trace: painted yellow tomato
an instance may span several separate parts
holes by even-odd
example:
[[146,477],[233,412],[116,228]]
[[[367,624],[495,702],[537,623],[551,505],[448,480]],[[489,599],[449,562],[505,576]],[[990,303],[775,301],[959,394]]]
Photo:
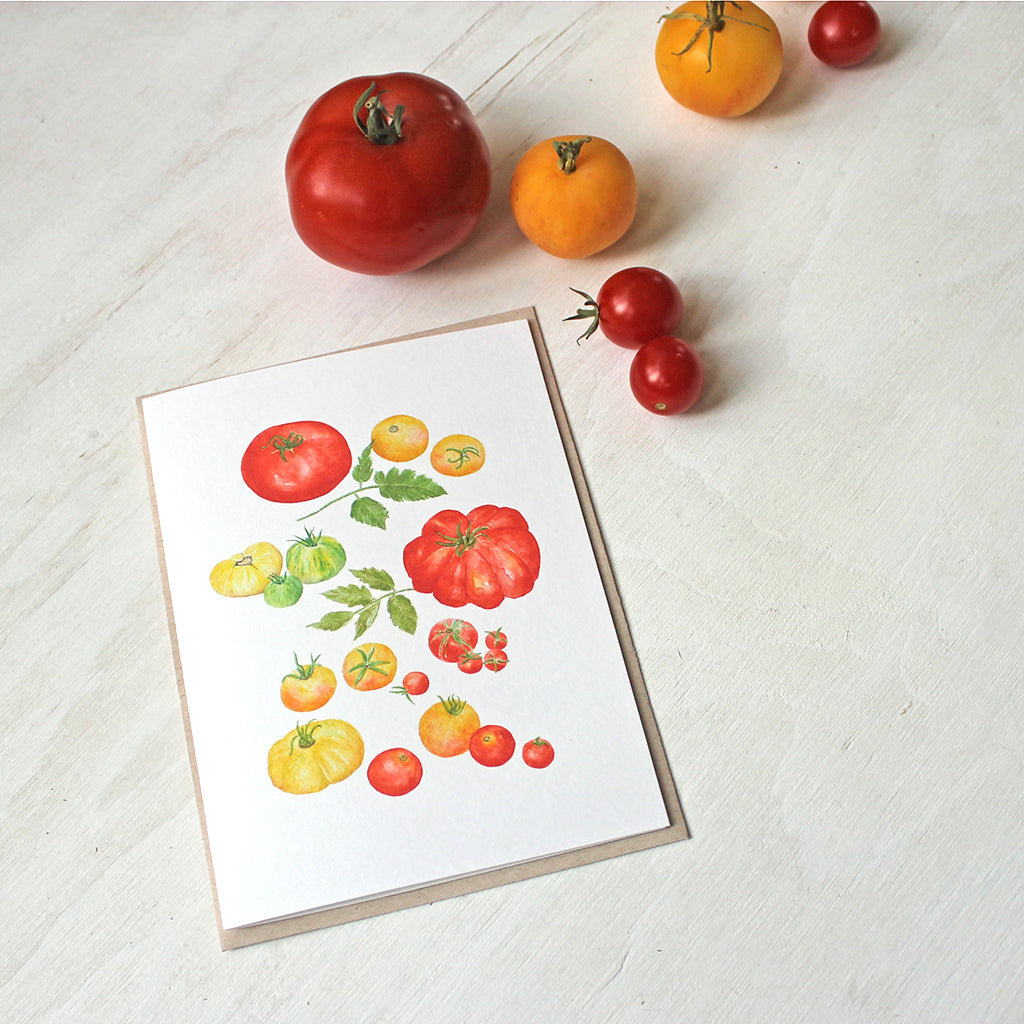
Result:
[[768,97],[780,77],[783,60],[782,40],[774,19],[753,3],[692,0],[664,16],[655,47],[655,56],[658,73],[666,90],[681,105],[700,114],[719,117],[739,116],[755,108]]
[[364,643],[350,651],[343,662],[343,676],[348,686],[356,690],[369,691],[380,689],[392,683],[397,671],[397,658],[390,646],[380,643]]
[[565,136],[545,140],[530,149],[519,160],[511,179],[510,200],[515,220],[527,238],[544,251],[561,258],[572,259],[587,257],[605,249],[622,237],[633,221],[637,205],[637,183],[631,163],[615,145],[601,138],[589,136]]
[[425,452],[429,442],[429,435],[426,425],[420,420],[412,416],[402,414],[388,417],[377,424],[371,432],[371,443],[373,451],[382,458],[394,462],[404,462],[413,460]]
[[271,781],[278,789],[291,794],[308,794],[320,791],[351,776],[362,764],[365,751],[363,739],[357,729],[348,722],[337,719],[324,719],[301,724],[271,746],[268,756],[268,771]]
[[452,696],[440,700],[425,711],[421,717],[418,728],[420,740],[429,752],[440,757],[451,757],[463,754],[469,750],[471,737],[481,726],[478,714],[472,706],[462,699]]
[[317,710],[325,705],[335,693],[337,686],[336,674],[329,668],[318,663],[318,656],[312,656],[309,664],[302,664],[295,655],[296,670],[283,677],[280,691],[281,699],[285,706],[291,710],[299,712],[309,712]]
[[283,565],[283,558],[279,549],[269,542],[259,542],[246,547],[243,551],[217,563],[210,574],[210,584],[218,594],[229,597],[245,597],[263,593],[273,577],[279,576]]
[[482,443],[475,437],[463,434],[453,434],[445,437],[436,443],[431,452],[430,459],[432,467],[440,474],[452,477],[462,477],[478,471],[483,465],[486,457],[486,452]]

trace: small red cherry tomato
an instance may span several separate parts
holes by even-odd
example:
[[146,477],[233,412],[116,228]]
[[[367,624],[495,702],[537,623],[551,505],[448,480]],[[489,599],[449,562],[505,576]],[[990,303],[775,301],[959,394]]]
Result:
[[628,348],[637,348],[652,338],[673,333],[678,327],[684,313],[684,302],[679,289],[670,277],[650,267],[631,267],[617,272],[607,279],[601,287],[596,300],[578,289],[572,289],[586,300],[586,304],[567,320],[592,320],[581,340],[588,337],[600,326],[602,333],[615,344]]
[[630,368],[630,386],[637,401],[649,411],[664,415],[682,412],[693,406],[701,394],[704,379],[703,366],[695,349],[682,339],[669,336],[663,336],[648,341],[637,351]]
[[476,730],[470,738],[469,751],[474,760],[483,765],[491,767],[500,766],[508,762],[515,753],[516,745],[514,737],[508,729],[497,725],[486,725]]
[[428,645],[432,654],[441,660],[453,663],[457,662],[462,655],[474,649],[478,639],[478,633],[475,627],[467,621],[456,618],[447,618],[436,623],[431,627],[428,637]]
[[808,43],[813,54],[825,64],[836,67],[846,67],[861,63],[870,57],[878,46],[881,36],[881,23],[878,15],[872,6],[864,0],[828,0],[813,15],[808,28]]
[[421,671],[413,671],[406,674],[403,678],[401,685],[392,687],[390,692],[405,696],[412,704],[412,696],[422,695],[429,687],[429,677]]
[[494,629],[487,632],[485,636],[485,644],[488,649],[494,651],[499,651],[504,649],[507,644],[507,638],[504,632],[500,629]]
[[482,655],[478,652],[474,650],[468,651],[461,655],[458,660],[458,666],[461,671],[465,673],[472,674],[480,671],[483,666],[484,662]]
[[483,666],[493,672],[501,671],[507,665],[509,660],[507,654],[502,650],[490,650],[484,655],[483,662]]
[[548,741],[540,737],[536,737],[524,744],[522,751],[523,760],[530,767],[541,769],[551,764],[554,758],[554,748]]
[[420,783],[423,773],[422,764],[416,754],[406,748],[394,748],[384,751],[375,756],[370,763],[367,770],[367,777],[371,786],[383,795],[400,796],[409,793]]

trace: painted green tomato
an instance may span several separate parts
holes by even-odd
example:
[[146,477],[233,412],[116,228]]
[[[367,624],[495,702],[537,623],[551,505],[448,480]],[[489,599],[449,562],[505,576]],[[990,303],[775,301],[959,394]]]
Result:
[[302,581],[297,576],[287,573],[271,576],[270,581],[263,593],[265,602],[272,607],[281,608],[293,606],[301,598],[303,591]]
[[285,559],[287,570],[304,584],[318,583],[330,579],[335,576],[343,569],[346,562],[346,553],[342,546],[336,539],[312,532],[308,527],[304,538],[295,538],[286,553]]

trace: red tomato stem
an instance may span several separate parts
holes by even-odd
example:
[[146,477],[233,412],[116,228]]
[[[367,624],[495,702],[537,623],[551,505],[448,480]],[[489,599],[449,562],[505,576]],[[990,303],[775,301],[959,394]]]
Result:
[[[405,107],[400,104],[396,106],[393,114],[389,114],[382,101],[383,93],[373,96],[377,83],[371,82],[370,86],[358,99],[353,111],[353,115],[356,125],[367,140],[377,145],[393,145],[401,139],[401,123]],[[366,110],[365,122],[360,117],[360,112]]]

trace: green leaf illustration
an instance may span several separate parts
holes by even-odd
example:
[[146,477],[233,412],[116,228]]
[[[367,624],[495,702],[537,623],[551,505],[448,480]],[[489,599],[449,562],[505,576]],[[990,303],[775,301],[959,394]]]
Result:
[[317,622],[308,624],[310,627],[326,631],[335,631],[345,626],[354,617],[356,613],[352,611],[337,611],[327,613]]
[[332,601],[352,607],[359,608],[374,600],[373,596],[366,586],[351,584],[336,587],[323,592],[323,596]]
[[352,477],[355,482],[362,484],[370,480],[372,473],[372,468],[371,455],[372,445],[368,445],[360,454],[355,465],[352,470]]
[[394,591],[396,586],[395,582],[391,575],[383,570],[375,568],[351,569],[353,576],[372,589],[380,591]]
[[373,478],[383,498],[398,501],[418,501],[441,496],[447,493],[436,481],[411,469],[392,468],[385,473],[378,471]]
[[350,511],[351,517],[355,521],[381,529],[385,529],[389,513],[385,506],[374,499],[364,496],[355,499]]
[[354,636],[357,639],[367,631],[377,618],[380,604],[379,600],[375,600],[362,609],[357,618]]
[[417,613],[410,599],[402,594],[395,593],[388,599],[387,610],[392,623],[399,629],[408,634],[414,634],[417,627]]

